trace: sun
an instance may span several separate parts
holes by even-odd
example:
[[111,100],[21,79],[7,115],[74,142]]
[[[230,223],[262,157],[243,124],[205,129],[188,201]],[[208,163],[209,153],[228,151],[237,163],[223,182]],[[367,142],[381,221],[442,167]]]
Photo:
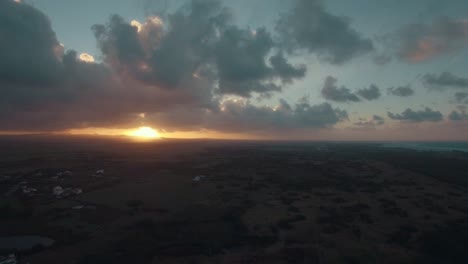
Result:
[[160,137],[159,133],[155,130],[150,127],[141,127],[129,133],[130,136],[145,139],[159,139]]

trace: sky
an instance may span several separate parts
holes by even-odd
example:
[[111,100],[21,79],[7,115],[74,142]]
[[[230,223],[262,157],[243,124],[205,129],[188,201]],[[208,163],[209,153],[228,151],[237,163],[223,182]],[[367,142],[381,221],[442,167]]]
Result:
[[236,1],[210,0],[78,0],[0,0],[0,133],[35,132],[114,133],[143,126],[151,127],[168,137],[197,137],[322,140],[468,140],[468,2],[463,0],[385,0],[381,1],[363,0],[240,0]]

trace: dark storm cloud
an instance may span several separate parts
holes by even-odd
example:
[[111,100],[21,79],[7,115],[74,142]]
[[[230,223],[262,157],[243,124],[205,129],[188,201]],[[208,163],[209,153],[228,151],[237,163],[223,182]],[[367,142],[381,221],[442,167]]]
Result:
[[339,87],[337,85],[337,79],[331,76],[328,76],[325,81],[323,87],[321,91],[323,97],[328,100],[332,101],[341,102],[358,102],[360,101],[359,97],[354,94],[351,90],[343,86]]
[[390,112],[388,112],[388,117],[392,119],[397,120],[408,122],[412,122],[416,123],[421,122],[438,122],[442,120],[443,119],[443,115],[439,111],[435,111],[431,109],[426,107],[424,110],[415,111],[409,108],[400,114],[394,114]]
[[314,53],[324,60],[334,64],[341,64],[355,57],[369,52],[373,50],[373,44],[370,40],[363,37],[356,30],[351,27],[351,23],[348,18],[334,15],[328,12],[324,6],[323,1],[319,0],[293,0],[294,6],[292,10],[281,17],[276,26],[277,30],[281,37],[282,43],[289,51],[293,52],[299,49]]
[[415,92],[414,91],[409,84],[408,86],[392,87],[387,89],[388,94],[401,97],[408,97],[414,95]]
[[468,115],[465,110],[459,111],[455,111],[455,110],[451,112],[448,117],[449,117],[449,119],[453,121],[457,121],[468,120]]
[[444,72],[438,75],[436,74],[427,74],[422,77],[423,84],[429,89],[438,90],[443,90],[451,88],[454,89],[468,89],[468,78],[460,77],[453,74],[449,72]]
[[409,62],[415,63],[431,59],[440,55],[459,50],[468,47],[468,21],[448,18],[440,18],[435,20],[431,24],[417,23],[408,25],[402,28],[397,34],[397,40],[399,44],[398,49],[398,55],[400,58]]
[[364,88],[357,91],[357,94],[363,98],[370,101],[373,100],[375,100],[381,97],[381,92],[379,88],[374,84],[373,84],[368,88]]

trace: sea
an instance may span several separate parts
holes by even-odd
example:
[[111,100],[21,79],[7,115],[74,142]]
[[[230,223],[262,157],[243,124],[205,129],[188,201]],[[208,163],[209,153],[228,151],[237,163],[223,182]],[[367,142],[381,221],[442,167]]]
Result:
[[468,142],[386,142],[382,144],[382,147],[387,148],[399,148],[415,150],[422,151],[455,151],[468,152]]

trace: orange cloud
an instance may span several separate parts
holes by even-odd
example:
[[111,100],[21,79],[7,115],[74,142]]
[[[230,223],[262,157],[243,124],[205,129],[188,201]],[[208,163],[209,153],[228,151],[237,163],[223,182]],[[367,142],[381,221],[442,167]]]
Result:
[[433,57],[437,55],[441,52],[441,49],[437,47],[437,45],[429,40],[420,40],[417,45],[417,49],[413,50],[415,51],[407,55],[407,60],[411,62],[416,63],[424,61]]
[[409,25],[400,32],[402,40],[402,45],[400,49],[400,54],[401,58],[409,62],[416,63],[422,62],[443,54],[453,52],[468,47],[468,20],[461,20],[439,19],[430,24],[417,24]]

